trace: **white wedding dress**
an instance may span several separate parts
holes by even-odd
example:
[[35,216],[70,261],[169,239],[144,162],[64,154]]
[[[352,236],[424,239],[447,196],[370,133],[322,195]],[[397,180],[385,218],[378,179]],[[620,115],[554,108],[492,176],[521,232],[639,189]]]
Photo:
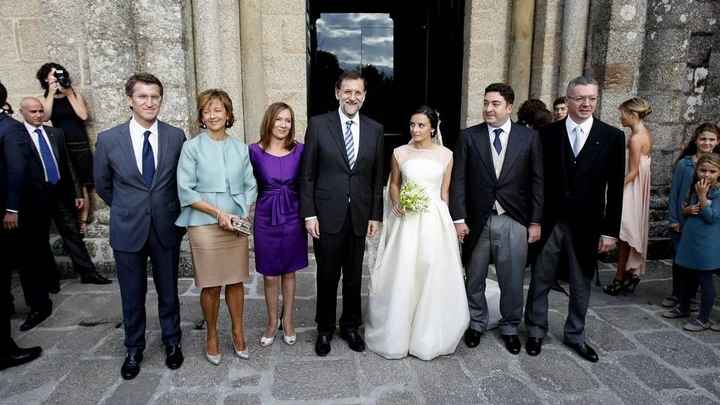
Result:
[[[431,201],[427,210],[421,213],[408,213],[402,217],[394,216],[385,197],[385,216],[376,260],[371,272],[365,336],[368,348],[386,358],[395,359],[411,355],[426,360],[453,353],[469,323],[469,314],[458,242],[447,204],[441,200],[441,187],[444,174],[451,165],[452,151],[436,144],[430,149],[419,149],[410,144],[394,149],[394,157],[399,163],[403,182],[412,181],[424,188]],[[489,325],[494,326],[499,319],[499,289],[497,283],[488,278],[486,292],[489,311]]]

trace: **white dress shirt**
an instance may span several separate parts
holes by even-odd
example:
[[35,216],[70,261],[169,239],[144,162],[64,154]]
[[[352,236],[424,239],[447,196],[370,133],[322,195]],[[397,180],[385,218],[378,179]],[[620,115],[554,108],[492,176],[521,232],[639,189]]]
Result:
[[43,159],[39,143],[38,135],[35,131],[39,128],[42,133],[43,137],[50,150],[50,152],[58,172],[58,180],[60,177],[60,168],[57,159],[54,154],[54,150],[47,134],[42,126],[38,127],[34,127],[26,122],[24,124],[29,134],[40,157],[43,168],[43,173],[45,177],[46,182],[48,181],[46,163]]
[[[511,128],[511,122],[509,118],[499,127],[494,127],[488,124],[488,132],[492,159],[496,176],[499,180],[501,173],[502,167],[504,160]],[[499,136],[502,147],[500,154],[498,154],[493,144],[495,137],[494,131],[498,128],[502,129],[502,132]],[[493,204],[499,216],[505,213],[505,211],[501,206],[497,200]]]
[[155,169],[157,169],[159,153],[158,142],[158,125],[156,119],[150,128],[144,128],[133,117],[130,121],[129,125],[129,129],[135,160],[140,174],[142,174],[142,156],[144,141],[144,133],[149,130],[151,133],[149,137],[149,141],[153,151]]
[[355,114],[354,118],[350,118],[343,112],[341,107],[338,108],[339,116],[341,124],[341,130],[344,137],[346,129],[346,122],[349,120],[353,122],[351,129],[353,141],[354,150],[353,161],[357,163],[357,157],[359,148],[360,126],[359,116],[359,112]]
[[579,154],[587,140],[591,129],[593,124],[593,118],[592,116],[580,124],[577,123],[572,120],[568,114],[566,121],[566,128],[568,136],[568,140],[571,146],[573,145],[573,132],[575,128],[579,126],[581,131],[578,135],[579,139],[577,144],[578,146],[577,154]]

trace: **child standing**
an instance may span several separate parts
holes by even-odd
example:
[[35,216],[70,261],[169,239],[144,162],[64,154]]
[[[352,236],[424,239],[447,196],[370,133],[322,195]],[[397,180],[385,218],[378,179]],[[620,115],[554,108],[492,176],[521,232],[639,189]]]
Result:
[[[713,123],[707,122],[698,126],[677,160],[674,167],[672,181],[672,185],[669,197],[669,219],[674,250],[676,252],[685,219],[689,215],[685,202],[690,192],[694,177],[696,162],[702,155],[718,151],[718,144],[720,140],[720,131]],[[672,294],[663,300],[662,306],[670,308],[677,306],[680,288],[684,284],[682,277],[688,275],[680,271],[674,260],[672,276],[673,280]],[[685,281],[694,283],[693,294],[697,289],[697,282],[693,279]]]
[[[686,211],[688,215],[684,223],[675,258],[676,263],[682,271],[691,272],[696,277],[681,277],[682,281],[695,278],[699,284],[702,292],[701,296],[700,311],[697,317],[684,325],[683,329],[690,331],[701,331],[711,328],[709,316],[716,297],[716,293],[712,279],[712,275],[720,269],[720,236],[720,188],[717,181],[720,176],[720,155],[712,153],[703,155],[697,160],[695,172],[695,180],[687,199]],[[680,288],[679,305],[662,315],[671,318],[676,318],[689,316],[690,310],[690,299],[694,292],[694,283],[683,282]]]

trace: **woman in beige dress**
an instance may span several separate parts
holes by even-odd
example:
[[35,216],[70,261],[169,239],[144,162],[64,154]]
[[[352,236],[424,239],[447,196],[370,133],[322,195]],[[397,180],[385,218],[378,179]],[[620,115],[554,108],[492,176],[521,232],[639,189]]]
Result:
[[652,110],[650,105],[645,99],[634,97],[621,104],[619,108],[621,125],[631,129],[631,133],[628,143],[629,156],[628,161],[628,170],[624,183],[622,218],[618,244],[618,255],[617,270],[612,283],[604,287],[603,292],[613,296],[623,292],[633,292],[640,281],[640,276],[645,272],[647,251],[649,220],[649,211],[651,176],[651,159],[652,137],[643,120]]
[[177,181],[182,211],[176,222],[177,226],[187,227],[195,275],[195,285],[202,289],[200,301],[207,326],[206,347],[206,357],[210,363],[217,365],[222,361],[217,328],[221,288],[225,286],[225,296],[232,324],[232,342],[235,354],[242,359],[248,359],[248,353],[243,328],[244,283],[249,279],[248,260],[248,237],[234,229],[234,224],[249,216],[250,206],[256,201],[257,189],[246,145],[238,139],[228,135],[226,129],[232,126],[234,120],[232,102],[227,93],[221,90],[212,89],[202,92],[198,97],[198,115],[201,127],[206,130],[184,144],[178,166]]

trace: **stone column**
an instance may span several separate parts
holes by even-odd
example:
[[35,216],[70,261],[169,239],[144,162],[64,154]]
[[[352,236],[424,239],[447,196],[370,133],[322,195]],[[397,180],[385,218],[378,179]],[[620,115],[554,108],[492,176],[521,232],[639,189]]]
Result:
[[558,66],[560,62],[560,52],[562,9],[562,0],[537,0],[535,7],[535,19],[530,87],[530,97],[542,99],[550,108],[554,99],[557,95]]
[[585,61],[586,40],[590,0],[569,0],[564,2],[562,33],[562,45],[559,76],[558,81],[558,93],[564,95],[567,84],[571,79],[583,73],[583,69]]
[[243,61],[241,49],[241,43],[240,0],[192,0],[195,53],[195,65],[197,81],[197,93],[210,88],[219,88],[227,91],[233,101],[235,120],[235,124],[229,132],[245,141],[243,87]]
[[480,0],[467,0],[465,4],[466,9],[465,20],[463,73],[461,126],[466,127],[482,121],[482,112],[484,88],[492,82],[503,82],[507,80],[507,63],[509,55],[508,39],[510,32],[510,12],[511,2],[491,2]]
[[512,33],[510,61],[509,68],[509,84],[514,88],[516,103],[519,104],[528,99],[530,84],[530,77],[532,62],[532,54],[535,0],[514,0],[512,12]]
[[268,104],[268,98],[265,80],[263,42],[263,33],[261,9],[261,0],[241,0],[240,5],[242,59],[244,63],[242,71],[243,89],[244,118],[245,136],[246,142],[256,142],[259,138],[259,129],[265,108]]
[[163,82],[164,90],[163,107],[159,118],[173,125],[183,128],[188,133],[195,114],[194,87],[194,65],[192,55],[192,42],[185,36],[189,30],[188,2],[181,0],[134,0],[132,4],[137,52],[136,70],[155,74]]

